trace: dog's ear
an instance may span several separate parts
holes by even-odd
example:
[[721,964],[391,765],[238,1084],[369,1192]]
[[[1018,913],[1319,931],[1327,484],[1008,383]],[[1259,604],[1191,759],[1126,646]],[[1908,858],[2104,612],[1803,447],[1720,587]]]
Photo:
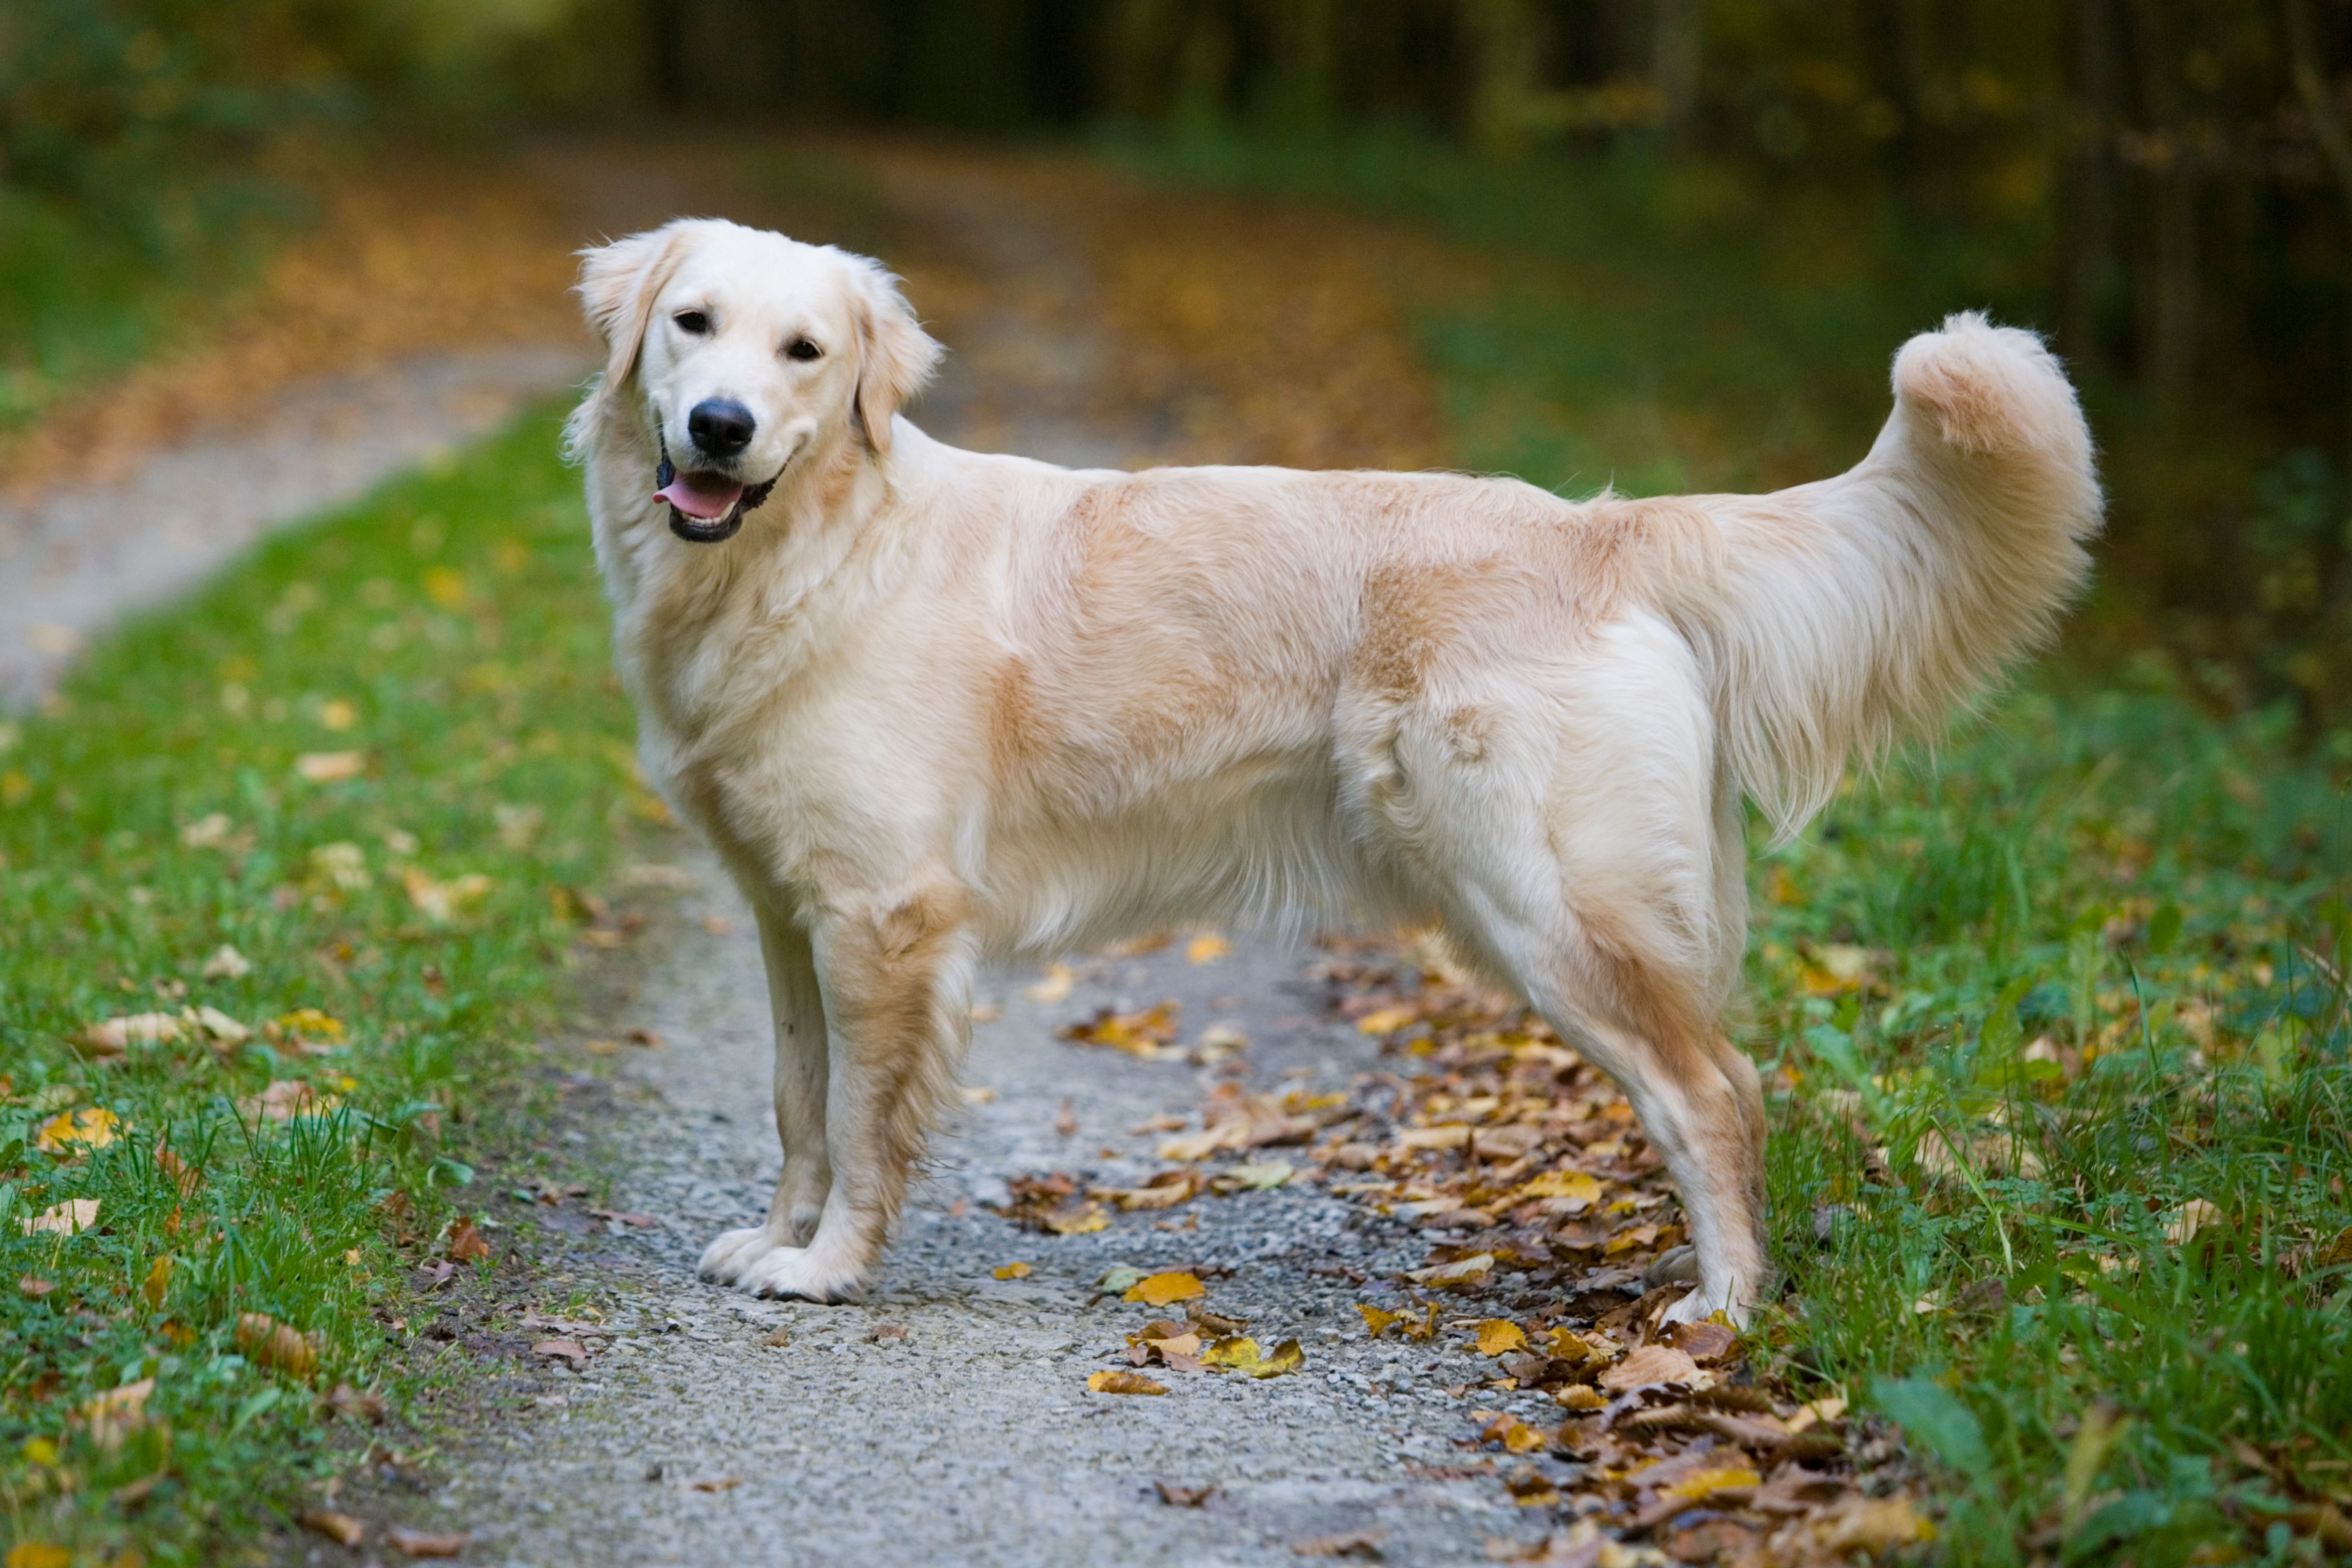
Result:
[[683,256],[695,220],[682,220],[584,251],[577,287],[587,322],[605,343],[608,357],[593,400],[598,405],[609,404],[633,372],[656,297]]
[[891,446],[893,416],[929,381],[944,350],[922,329],[894,276],[871,260],[853,258],[860,354],[854,413],[869,447],[878,455],[887,455]]

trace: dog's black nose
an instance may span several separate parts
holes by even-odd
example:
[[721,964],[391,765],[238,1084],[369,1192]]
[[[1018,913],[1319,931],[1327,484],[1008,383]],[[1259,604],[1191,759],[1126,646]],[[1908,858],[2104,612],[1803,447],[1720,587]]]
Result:
[[722,399],[709,399],[696,405],[688,415],[688,431],[698,449],[711,458],[730,458],[740,452],[751,443],[757,423],[750,411],[739,403]]

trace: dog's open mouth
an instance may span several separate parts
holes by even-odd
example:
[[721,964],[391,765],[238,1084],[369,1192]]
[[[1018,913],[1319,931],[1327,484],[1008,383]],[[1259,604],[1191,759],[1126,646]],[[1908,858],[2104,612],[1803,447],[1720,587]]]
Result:
[[714,472],[679,473],[668,457],[665,447],[656,470],[656,499],[668,502],[670,530],[681,539],[697,543],[717,543],[730,538],[740,530],[744,515],[764,502],[782,475],[749,487]]

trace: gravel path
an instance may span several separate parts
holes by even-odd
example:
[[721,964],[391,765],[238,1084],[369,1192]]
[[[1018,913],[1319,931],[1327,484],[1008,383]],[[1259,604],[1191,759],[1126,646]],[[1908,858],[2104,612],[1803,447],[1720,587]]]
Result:
[[54,490],[30,504],[0,501],[0,710],[37,703],[91,636],[125,615],[185,591],[271,530],[361,496],[388,476],[489,432],[524,405],[581,378],[590,367],[580,346],[526,345],[459,354],[425,355],[368,373],[294,386],[236,430],[209,429],[151,457],[122,481]]
[[[1304,1184],[1115,1217],[1108,1230],[1066,1237],[1019,1229],[987,1210],[1014,1176],[1066,1169],[1127,1185],[1160,1168],[1147,1119],[1195,1108],[1215,1071],[1057,1041],[1055,1027],[1094,1008],[1181,1001],[1188,1040],[1214,1020],[1249,1035],[1247,1082],[1337,1086],[1376,1063],[1372,1046],[1349,1027],[1315,1017],[1300,952],[1261,943],[1199,966],[1178,945],[1142,958],[1094,960],[1066,999],[1039,1003],[1015,975],[989,979],[965,1082],[994,1092],[942,1138],[869,1303],[842,1307],[759,1301],[695,1281],[691,1267],[709,1235],[761,1214],[779,1158],[765,1102],[770,1064],[761,973],[751,922],[710,868],[699,866],[683,939],[630,1012],[667,1039],[623,1068],[632,1163],[613,1201],[664,1224],[587,1241],[558,1268],[576,1289],[621,1291],[606,1347],[541,1410],[452,1462],[425,1522],[474,1532],[476,1560],[513,1564],[927,1563],[987,1564],[1295,1563],[1299,1541],[1371,1529],[1390,1563],[1480,1563],[1488,1534],[1527,1534],[1493,1479],[1441,1479],[1466,1426],[1452,1385],[1492,1373],[1462,1351],[1369,1342],[1341,1268],[1378,1272],[1421,1260],[1406,1235]],[[1118,1266],[1230,1268],[1209,1289],[1213,1310],[1249,1319],[1262,1345],[1296,1335],[1307,1350],[1304,1373],[1264,1381],[1156,1370],[1164,1397],[1090,1394],[1088,1373],[1123,1365],[1123,1335],[1168,1312],[1092,1296],[1094,1282]],[[1165,1505],[1153,1482],[1219,1489],[1205,1508]],[[719,913],[730,935],[700,935],[703,914]],[[992,1278],[1015,1260],[1032,1266],[1027,1279]],[[1056,1128],[1067,1101],[1077,1130]]]

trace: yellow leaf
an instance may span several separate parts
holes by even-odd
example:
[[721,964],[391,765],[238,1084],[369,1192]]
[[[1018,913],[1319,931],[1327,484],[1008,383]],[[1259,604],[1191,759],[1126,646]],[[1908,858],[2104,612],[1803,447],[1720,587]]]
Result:
[[40,1542],[26,1542],[11,1548],[5,1560],[5,1568],[71,1568],[72,1553],[66,1548]]
[[1523,1421],[1514,1419],[1501,1434],[1501,1441],[1507,1451],[1515,1454],[1525,1454],[1539,1450],[1548,1444],[1549,1434]]
[[1024,1261],[1015,1261],[997,1268],[992,1271],[994,1278],[1001,1280],[1024,1279],[1029,1277],[1032,1271],[1030,1265]]
[[1219,1339],[1211,1343],[1201,1354],[1200,1359],[1207,1364],[1245,1370],[1255,1367],[1260,1363],[1260,1349],[1253,1338],[1236,1335]]
[[1230,955],[1232,950],[1230,942],[1221,935],[1211,933],[1195,936],[1187,945],[1186,953],[1188,962],[1196,965],[1204,964]]
[[1738,1488],[1752,1488],[1760,1484],[1762,1479],[1757,1471],[1743,1468],[1725,1468],[1699,1471],[1662,1490],[1660,1495],[1691,1502],[1698,1502],[1718,1492]]
[[1294,1338],[1283,1341],[1273,1352],[1244,1370],[1254,1378],[1261,1379],[1295,1373],[1304,1367],[1303,1349]]
[[1110,1222],[1108,1213],[1100,1203],[1088,1202],[1063,1204],[1038,1216],[1038,1223],[1050,1233],[1059,1235],[1080,1235],[1107,1229]]
[[1476,1347],[1480,1354],[1496,1358],[1507,1352],[1525,1349],[1528,1342],[1524,1332],[1519,1326],[1507,1320],[1496,1318],[1485,1321],[1476,1327]]
[[1570,1170],[1555,1170],[1543,1173],[1522,1184],[1513,1195],[1513,1203],[1539,1199],[1571,1199],[1580,1206],[1599,1203],[1603,1190],[1600,1181],[1587,1173]]
[[1095,1372],[1087,1378],[1087,1387],[1090,1392],[1106,1394],[1155,1395],[1164,1394],[1167,1391],[1164,1386],[1139,1373],[1123,1369]]
[[94,1226],[101,1202],[97,1199],[76,1199],[54,1205],[38,1215],[19,1222],[22,1233],[28,1236],[40,1233],[54,1233],[70,1236]]
[[1561,1389],[1555,1396],[1558,1403],[1565,1408],[1572,1411],[1588,1412],[1598,1411],[1606,1407],[1607,1400],[1598,1390],[1589,1385],[1578,1384]]
[[78,1144],[99,1149],[113,1142],[121,1121],[114,1113],[102,1108],[94,1107],[73,1112],[61,1113],[42,1126],[36,1145],[42,1152],[59,1153]]
[[1206,1295],[1205,1288],[1195,1275],[1181,1272],[1168,1272],[1150,1276],[1139,1281],[1124,1294],[1123,1300],[1137,1302],[1156,1308]]
[[1411,1317],[1410,1313],[1391,1311],[1358,1302],[1358,1310],[1362,1316],[1372,1337],[1378,1337],[1391,1326]]
[[331,699],[323,704],[320,711],[320,721],[327,729],[339,731],[351,729],[357,721],[357,709],[348,699]]
[[146,1275],[142,1286],[142,1292],[151,1310],[160,1310],[165,1299],[173,1266],[173,1255],[166,1253],[158,1256]]
[[424,574],[423,584],[427,596],[436,605],[444,608],[452,609],[462,607],[469,597],[469,587],[464,576],[446,567],[436,566],[429,569]]
[[1357,1021],[1357,1028],[1365,1035],[1375,1036],[1391,1033],[1406,1027],[1417,1021],[1420,1016],[1416,1009],[1399,1006],[1381,1009],[1360,1017]]

